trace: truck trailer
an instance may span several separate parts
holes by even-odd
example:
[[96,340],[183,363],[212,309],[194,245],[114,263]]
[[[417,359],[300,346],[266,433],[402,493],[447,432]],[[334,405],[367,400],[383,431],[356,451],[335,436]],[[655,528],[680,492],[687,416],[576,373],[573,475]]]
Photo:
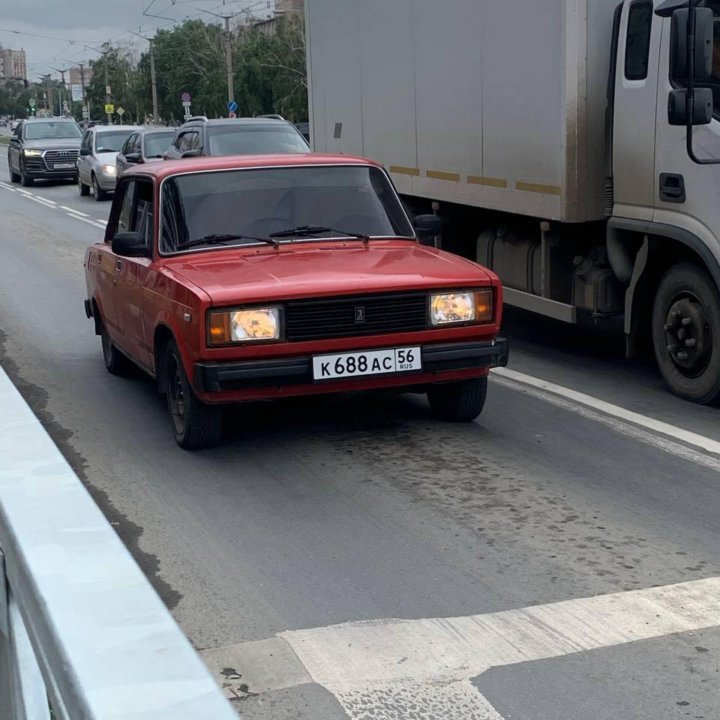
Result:
[[[504,281],[506,303],[569,323],[623,316],[628,356],[652,347],[662,376],[673,393],[695,402],[712,403],[720,400],[720,164],[720,46],[720,0],[706,2],[692,56],[696,61],[689,90],[683,80],[684,47],[692,40],[685,0],[393,0],[305,0],[311,138],[315,151],[364,155],[384,163],[408,208],[415,213],[436,212],[443,221],[442,247],[491,267]],[[687,122],[685,98],[706,104]],[[695,121],[691,149],[686,141]]]

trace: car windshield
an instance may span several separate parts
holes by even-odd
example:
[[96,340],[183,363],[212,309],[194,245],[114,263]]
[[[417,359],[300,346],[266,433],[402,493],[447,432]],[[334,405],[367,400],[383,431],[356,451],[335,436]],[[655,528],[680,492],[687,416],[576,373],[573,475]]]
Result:
[[24,133],[25,139],[29,140],[52,139],[78,139],[82,137],[82,132],[78,125],[72,122],[57,122],[47,121],[49,122],[29,123],[25,124]]
[[308,153],[309,148],[303,137],[290,126],[283,123],[277,123],[273,125],[269,124],[230,124],[226,126],[212,126],[208,129],[209,141],[209,154],[214,156],[223,155],[272,154],[285,154]]
[[147,134],[145,137],[145,157],[152,158],[160,158],[169,147],[175,134],[174,130],[166,133],[157,133]]
[[95,145],[97,153],[106,152],[119,152],[133,130],[120,130],[116,131],[107,131],[96,133]]
[[161,252],[175,252],[180,245],[207,237],[232,236],[225,245],[257,244],[257,240],[246,236],[265,237],[297,228],[314,227],[318,230],[290,233],[280,243],[320,238],[325,239],[361,234],[371,237],[414,237],[412,227],[385,173],[378,168],[365,166],[313,166],[268,168],[182,174],[166,179],[162,185],[162,219]]

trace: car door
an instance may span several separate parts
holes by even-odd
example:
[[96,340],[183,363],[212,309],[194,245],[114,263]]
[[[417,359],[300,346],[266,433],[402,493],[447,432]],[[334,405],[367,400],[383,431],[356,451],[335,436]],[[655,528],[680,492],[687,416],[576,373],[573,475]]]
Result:
[[[143,298],[146,281],[152,262],[150,257],[115,257],[114,295],[121,338],[118,345],[140,364],[148,368],[152,367],[150,358],[151,348],[145,335],[143,319]],[[121,212],[122,221],[118,223],[118,232],[130,231],[139,233],[143,243],[152,253],[155,211],[152,180],[143,178],[132,178],[126,185],[123,207],[128,213]]]
[[138,133],[132,133],[126,140],[118,154],[116,161],[117,175],[120,176],[123,172],[129,168],[130,164],[126,159],[127,155],[132,153]]

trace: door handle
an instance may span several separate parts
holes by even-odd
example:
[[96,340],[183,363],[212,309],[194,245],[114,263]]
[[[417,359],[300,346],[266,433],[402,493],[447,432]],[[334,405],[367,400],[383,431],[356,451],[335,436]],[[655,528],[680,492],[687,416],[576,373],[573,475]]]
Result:
[[122,269],[123,265],[123,261],[118,259],[115,264],[115,269],[116,271],[120,271]]
[[666,202],[679,203],[684,203],[686,199],[686,195],[684,182],[684,178],[681,174],[667,173],[660,173],[659,193],[660,199]]

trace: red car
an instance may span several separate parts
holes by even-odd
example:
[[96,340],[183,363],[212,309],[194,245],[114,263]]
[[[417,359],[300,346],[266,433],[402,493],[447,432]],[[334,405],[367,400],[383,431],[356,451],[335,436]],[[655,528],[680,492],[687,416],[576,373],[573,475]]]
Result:
[[371,161],[345,156],[275,155],[192,159],[142,166],[128,171],[118,182],[104,242],[88,248],[85,258],[87,289],[86,311],[101,338],[105,365],[113,375],[123,372],[131,361],[157,380],[160,393],[166,395],[176,442],[185,449],[211,446],[221,440],[223,404],[305,395],[386,388],[426,392],[433,412],[442,419],[471,422],[483,409],[489,368],[507,362],[507,342],[497,338],[502,312],[502,289],[497,277],[484,267],[419,242],[440,233],[440,219],[432,215],[418,216],[413,227],[384,169]]

